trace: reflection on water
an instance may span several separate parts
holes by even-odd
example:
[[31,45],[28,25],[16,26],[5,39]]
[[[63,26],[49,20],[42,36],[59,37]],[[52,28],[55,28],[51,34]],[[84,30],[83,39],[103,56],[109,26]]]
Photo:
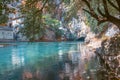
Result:
[[[16,68],[24,65],[24,55],[22,55],[24,53],[21,51],[21,53],[20,54],[18,54],[19,52],[18,53],[16,49],[14,49],[14,48],[12,49],[12,55],[11,56],[12,56],[12,60],[11,61],[12,61],[12,66],[13,66],[13,69],[17,68]],[[21,54],[21,55],[20,55]]]
[[82,76],[88,68],[88,64],[90,63],[86,57],[91,57],[90,56],[89,54],[86,56],[85,48],[83,46],[82,47],[80,42],[45,42],[41,42],[39,43],[17,43],[16,42],[17,46],[13,46],[2,48],[0,48],[0,80],[78,80],[83,79],[81,78],[85,76]]

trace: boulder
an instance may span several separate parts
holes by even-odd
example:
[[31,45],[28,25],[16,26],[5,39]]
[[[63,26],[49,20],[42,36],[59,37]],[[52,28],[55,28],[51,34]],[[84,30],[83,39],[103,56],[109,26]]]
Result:
[[[114,35],[116,36],[112,37],[109,39],[104,40],[101,44],[101,47],[96,50],[96,55],[97,53],[100,63],[100,64],[102,68],[99,72],[100,72],[104,71],[105,73],[106,76],[107,74],[107,80],[109,79],[110,80],[119,80],[120,78],[119,73],[120,75],[120,70],[119,72],[120,66],[120,34],[117,34],[119,35]],[[104,75],[103,77],[105,77]]]

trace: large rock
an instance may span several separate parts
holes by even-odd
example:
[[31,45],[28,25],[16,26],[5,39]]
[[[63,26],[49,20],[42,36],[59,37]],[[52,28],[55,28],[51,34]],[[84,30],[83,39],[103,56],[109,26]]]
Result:
[[[107,79],[105,80],[119,80],[120,78],[120,35],[117,35],[109,39],[104,40],[101,45],[102,45],[102,47],[97,49],[96,52],[97,56],[98,55],[101,67],[103,68],[99,70],[101,71],[99,72],[104,72],[106,76]],[[104,75],[103,77],[105,77]]]

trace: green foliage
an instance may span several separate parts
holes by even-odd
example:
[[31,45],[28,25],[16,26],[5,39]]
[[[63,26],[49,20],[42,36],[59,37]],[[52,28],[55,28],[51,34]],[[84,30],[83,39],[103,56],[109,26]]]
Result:
[[[98,21],[89,14],[89,13],[86,12],[84,13],[86,17],[86,21],[87,25],[89,25],[91,29],[91,31],[93,31],[95,33],[99,33],[103,31],[104,27],[104,25],[108,24],[108,22],[103,23],[100,25],[98,25]],[[95,12],[99,15],[98,10],[97,12],[99,6],[101,10],[104,11],[102,1],[100,0],[91,0],[91,5]],[[111,13],[114,13],[114,9],[110,6],[109,11],[110,9]],[[115,13],[116,13],[116,12],[115,11]]]
[[3,8],[1,2],[0,4],[0,15],[2,15],[2,12]]
[[0,2],[0,24],[5,23],[7,21],[7,17],[4,13],[3,15],[2,12],[4,9],[4,7],[1,1]]
[[120,2],[119,4],[118,0],[93,0],[87,1],[89,0],[83,0],[83,2],[85,2],[86,7],[87,5],[86,9],[83,9],[87,12],[85,13],[87,18],[87,22],[89,23],[89,27],[90,26],[92,31],[96,33],[97,31],[98,33],[101,32],[103,30],[103,26],[104,26],[109,22],[110,22],[118,26],[119,29],[119,25],[120,21],[118,18],[115,17],[119,15],[119,10],[118,10],[113,6],[110,4],[110,2],[114,5],[118,7],[119,7]]
[[44,24],[46,25],[54,31],[56,35],[56,38],[61,36],[63,33],[63,31],[59,29],[60,25],[60,21],[54,18],[51,18],[50,14],[46,14],[48,15],[44,15],[43,17],[45,21]]
[[50,14],[46,14],[42,15],[43,14],[34,15],[36,11],[34,8],[33,10],[25,14],[27,15],[25,18],[24,22],[24,26],[21,31],[29,40],[33,40],[38,39],[43,36],[44,36],[46,30],[44,29],[49,28],[55,32],[56,36],[60,35],[58,36],[60,36],[62,32],[59,30],[60,23],[57,19],[51,18]]
[[[36,5],[39,1],[33,0],[27,0],[26,5],[21,7],[21,13],[26,16],[24,18],[24,26],[21,30],[21,31],[29,40],[33,40],[40,39],[43,35],[44,37],[47,28],[55,32],[56,36],[59,36],[57,35],[61,36],[62,33],[60,29],[59,30],[60,24],[59,20],[56,20],[58,19],[51,17],[54,15],[55,17],[55,15],[51,13],[53,12],[54,14],[55,5],[48,0],[48,2],[46,4],[48,5],[44,6],[45,11],[46,9],[47,11],[47,13],[43,14],[43,10],[41,10],[42,8],[37,8]],[[46,2],[44,1],[40,0],[44,3]],[[43,7],[43,5],[41,6]],[[53,5],[50,5],[51,4]]]
[[45,16],[44,14],[42,18],[44,18],[45,24],[51,26],[49,27],[54,27],[52,28],[60,26],[60,24],[58,20],[53,18],[51,18],[50,14],[46,14]]
[[0,24],[5,23],[7,22],[8,18],[8,16],[4,14],[5,15],[1,15],[0,18]]
[[86,13],[85,12],[86,19],[86,23],[89,27],[90,26],[91,31],[97,34],[97,33],[101,33],[99,32],[103,31],[104,25],[108,23],[106,23],[102,24],[98,26],[97,22],[98,24],[97,20],[90,16],[90,14]]
[[63,0],[64,3],[69,4],[70,4],[71,0]]
[[[8,19],[8,15],[11,9],[8,9],[7,4],[10,3],[11,0],[0,0],[0,24],[5,23],[6,23]],[[5,13],[4,14],[2,13],[4,9]]]
[[24,20],[24,26],[21,31],[28,39],[33,40],[37,39],[37,38],[41,37],[44,32],[43,23],[42,25],[42,21],[41,18],[42,20],[42,15],[41,14],[35,15],[34,15],[36,11],[34,8],[30,10],[28,10],[30,11],[25,14],[26,16]]
[[77,18],[77,14],[80,9],[81,9],[82,5],[81,1],[79,0],[69,0],[69,6],[67,2],[65,5],[66,7],[66,11],[64,16],[66,24],[67,22],[68,24],[69,20],[70,22],[73,17]]

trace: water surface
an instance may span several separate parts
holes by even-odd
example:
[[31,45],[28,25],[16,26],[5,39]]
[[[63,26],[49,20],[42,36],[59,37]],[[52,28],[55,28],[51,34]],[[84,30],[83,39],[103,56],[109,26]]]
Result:
[[64,80],[75,80],[68,77],[72,75],[79,70],[78,65],[80,65],[82,62],[80,46],[81,48],[81,42],[42,42],[28,43],[24,42],[22,43],[13,43],[17,45],[12,46],[8,46],[3,48],[0,48],[0,80]]

